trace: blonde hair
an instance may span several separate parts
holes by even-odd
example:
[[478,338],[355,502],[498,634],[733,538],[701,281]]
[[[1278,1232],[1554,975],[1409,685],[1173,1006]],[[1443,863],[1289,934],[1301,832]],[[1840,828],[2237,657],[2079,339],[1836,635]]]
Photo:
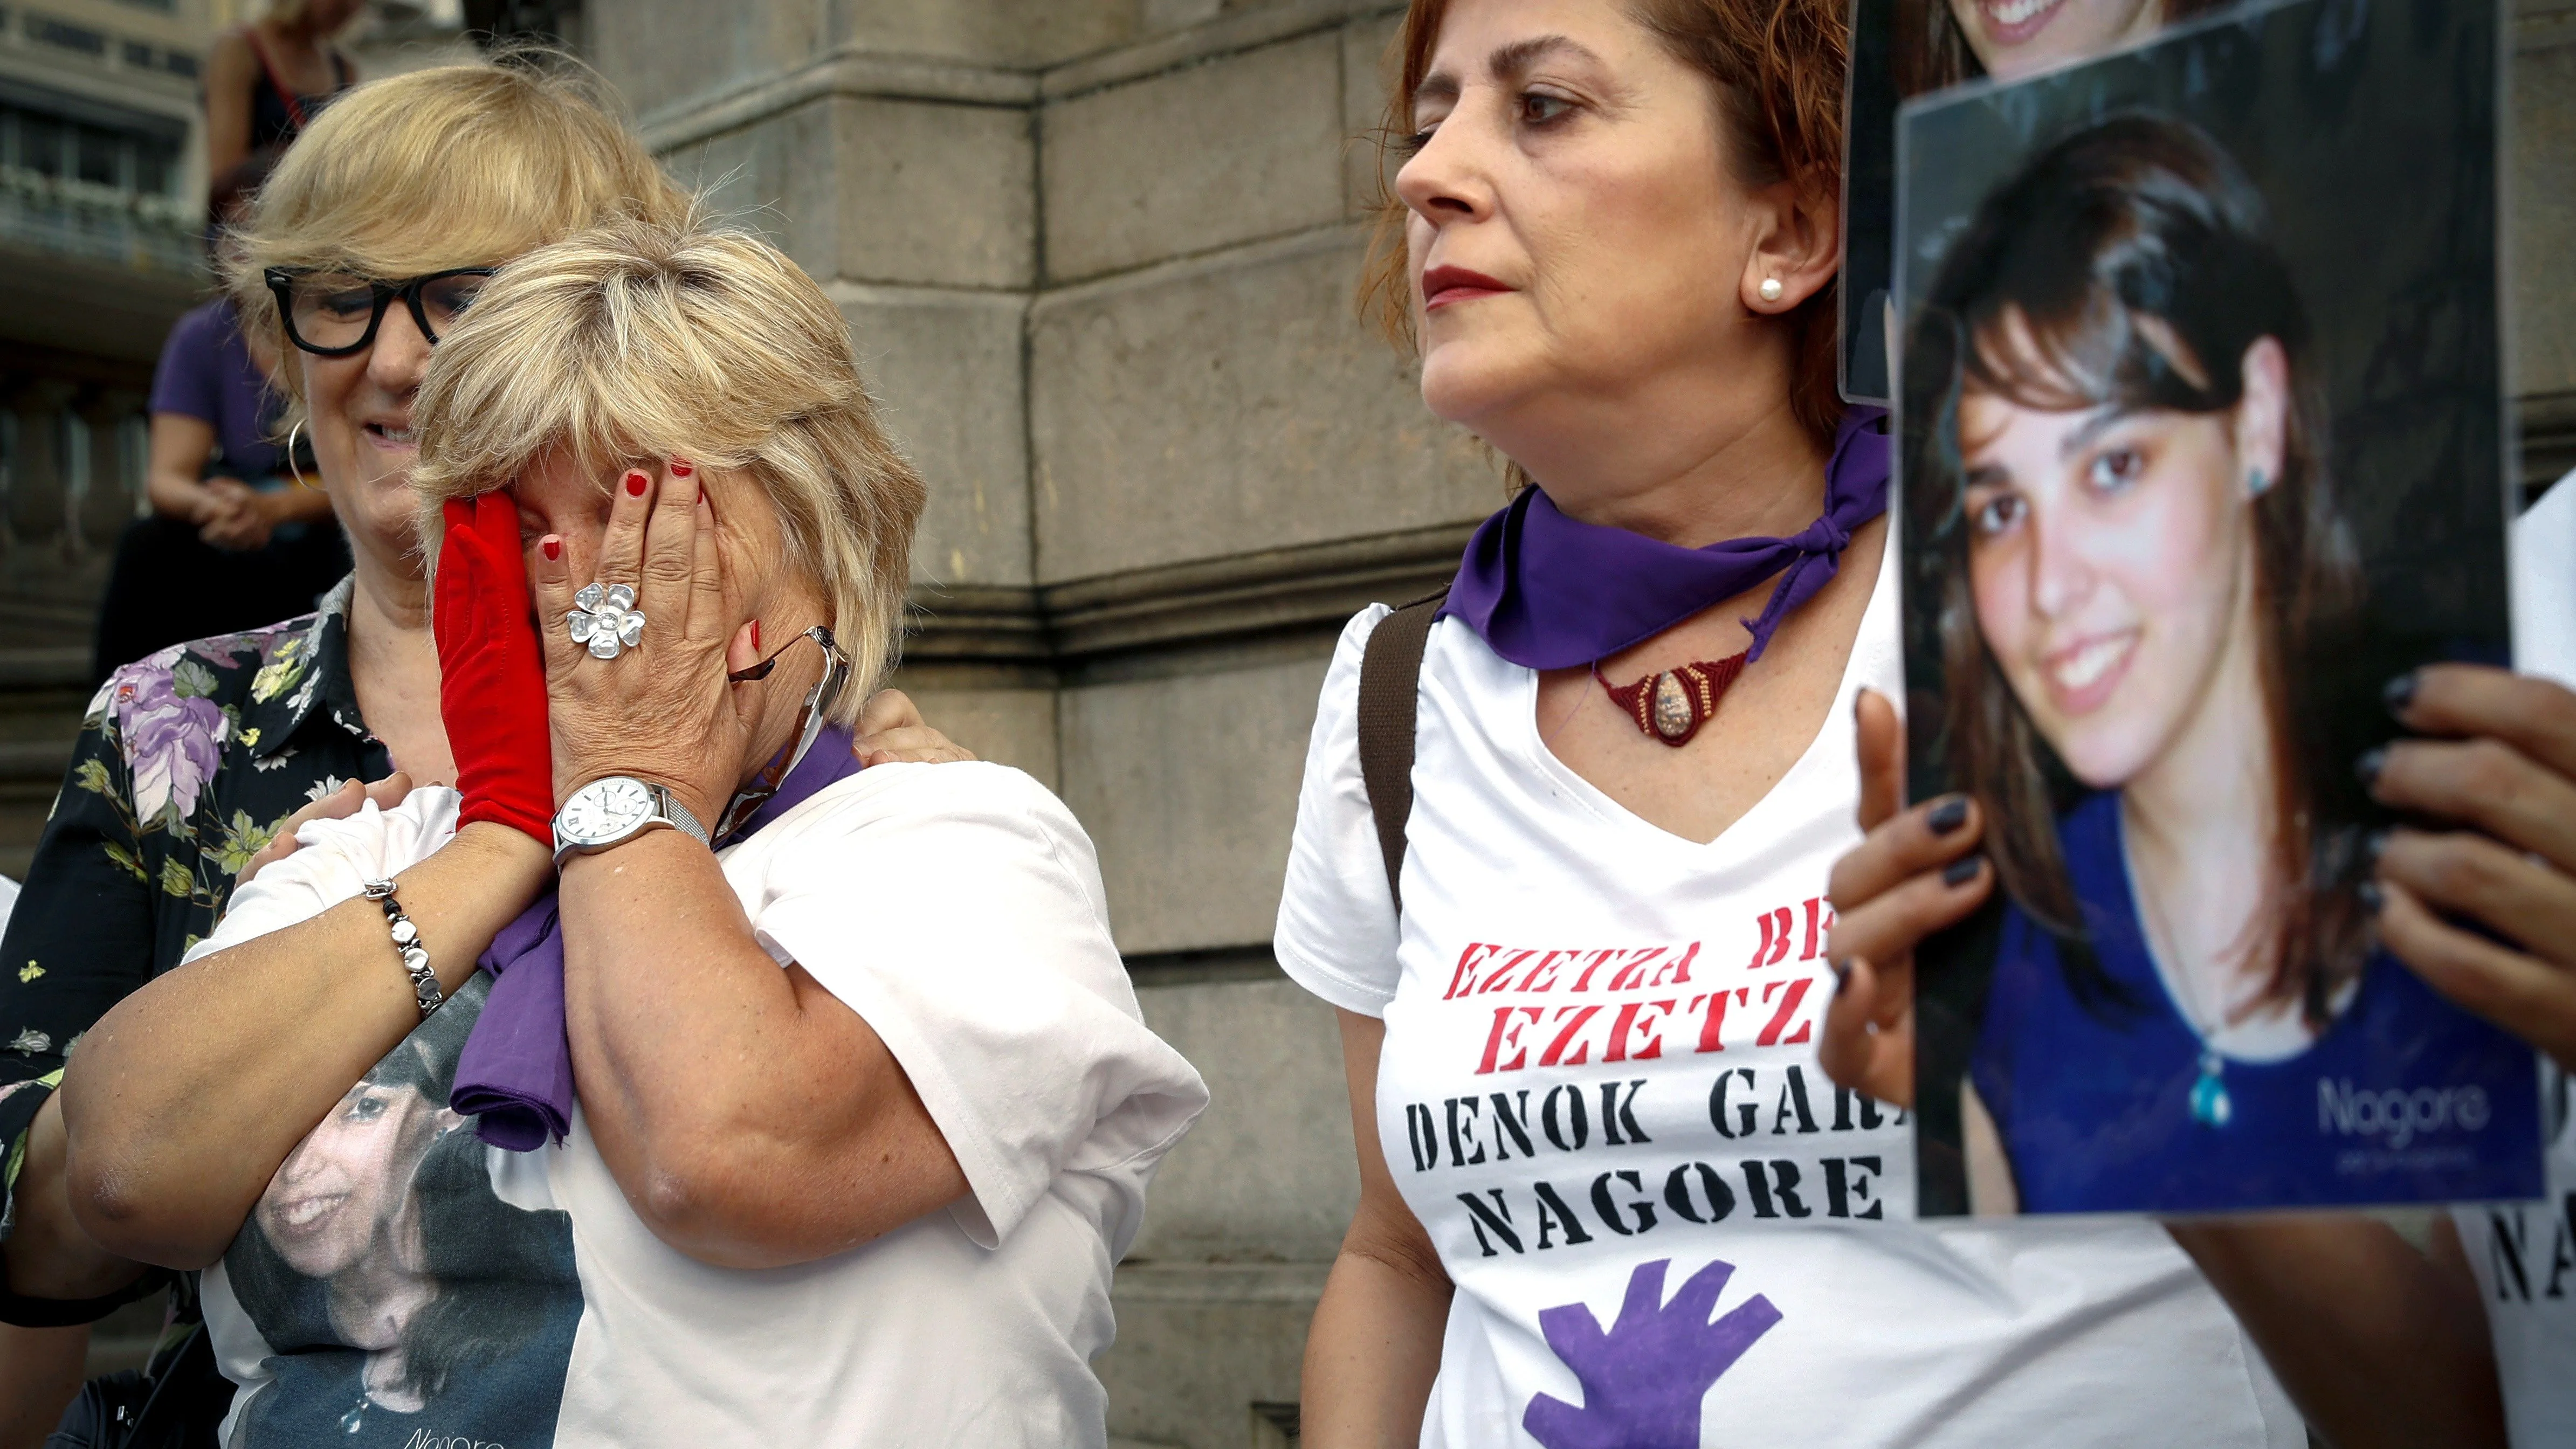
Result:
[[424,503],[423,536],[431,559],[437,555],[442,501],[491,491],[557,457],[567,458],[604,493],[626,468],[682,456],[702,466],[746,471],[777,507],[791,564],[823,589],[854,672],[832,715],[846,725],[895,662],[913,537],[927,491],[884,432],[854,362],[846,323],[818,285],[778,250],[746,234],[628,220],[529,252],[489,280],[456,330],[436,347],[413,413],[419,451],[410,482]]
[[[598,103],[585,79],[569,66],[545,66],[533,55],[421,70],[359,85],[323,109],[270,175],[226,250],[226,285],[247,334],[274,338],[282,352],[292,351],[263,274],[269,267],[328,269],[393,281],[458,266],[496,265],[535,247],[619,217],[676,222],[689,214],[691,199],[663,173],[637,137]],[[301,412],[302,369],[289,366],[280,375],[293,410]]]

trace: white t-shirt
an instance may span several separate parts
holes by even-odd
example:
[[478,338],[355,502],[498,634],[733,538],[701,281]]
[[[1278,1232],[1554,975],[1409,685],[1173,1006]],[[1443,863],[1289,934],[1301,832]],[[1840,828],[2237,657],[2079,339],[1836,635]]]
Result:
[[[223,1371],[241,1387],[224,1431],[227,1445],[541,1446],[1102,1445],[1105,1395],[1089,1363],[1111,1340],[1110,1270],[1136,1234],[1148,1179],[1208,1100],[1192,1066],[1146,1028],[1111,936],[1093,846],[1062,803],[1019,771],[983,764],[875,766],[823,790],[720,858],[764,950],[804,968],[870,1024],[901,1064],[970,1181],[970,1196],[847,1253],[798,1267],[752,1272],[706,1266],[664,1245],[636,1218],[576,1111],[567,1143],[524,1155],[481,1144],[446,1103],[458,1051],[489,990],[479,973],[345,1098],[282,1167],[223,1263],[204,1275],[205,1311]],[[244,886],[199,956],[300,921],[421,859],[453,835],[456,795],[426,787],[395,809],[302,828],[303,847]],[[390,950],[349,969],[396,970]]]
[[[2554,1069],[2549,1075],[2550,1122],[2556,1125],[2547,1159],[2547,1196],[2543,1201],[2457,1208],[2452,1215],[2480,1285],[2503,1385],[2511,1442],[2521,1449],[2576,1444],[2576,1119],[2568,1111],[2568,1080]],[[2576,473],[2569,473],[2515,523],[2511,555],[2516,668],[2576,688]]]
[[1774,789],[1713,843],[1695,844],[1645,824],[1554,758],[1537,735],[1535,672],[1504,662],[1456,619],[1434,625],[1423,666],[1400,932],[1358,764],[1354,711],[1362,647],[1385,609],[1364,611],[1346,630],[1322,691],[1275,942],[1284,969],[1327,1002],[1385,1020],[1376,1112],[1387,1164],[1457,1287],[1421,1443],[1441,1449],[1512,1445],[2083,1445],[2304,1446],[2303,1425],[2231,1314],[2159,1226],[2146,1222],[1915,1223],[1912,1124],[1905,1114],[1837,1089],[1817,1066],[1816,1041],[1833,982],[1823,957],[1830,866],[1859,840],[1851,700],[1863,685],[1902,700],[1892,539],[1836,703],[1817,739]]

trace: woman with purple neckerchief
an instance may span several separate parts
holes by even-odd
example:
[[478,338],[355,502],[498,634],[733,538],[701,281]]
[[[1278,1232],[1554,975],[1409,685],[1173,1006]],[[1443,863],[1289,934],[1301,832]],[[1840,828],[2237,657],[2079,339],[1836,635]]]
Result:
[[2153,1225],[1916,1223],[1911,1117],[1828,1081],[1819,1062],[1833,860],[1856,842],[1853,702],[1897,685],[1899,647],[1882,415],[1835,396],[1844,7],[1832,0],[1419,0],[1407,16],[1389,135],[1403,138],[1376,290],[1419,353],[1425,405],[1495,447],[1526,486],[1477,532],[1446,599],[1354,618],[1324,682],[1275,942],[1282,967],[1339,1011],[1362,1193],[1308,1338],[1302,1424],[1307,1444],[1696,1449],[1701,1445],[2304,1444],[2296,1413],[2192,1263]]

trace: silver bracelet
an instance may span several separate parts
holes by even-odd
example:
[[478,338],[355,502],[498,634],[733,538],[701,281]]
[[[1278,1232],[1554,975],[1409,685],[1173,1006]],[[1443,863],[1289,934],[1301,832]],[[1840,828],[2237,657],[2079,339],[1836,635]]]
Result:
[[396,885],[390,878],[365,882],[362,886],[361,896],[379,903],[387,920],[392,940],[412,981],[417,1006],[424,1020],[439,1009],[445,998],[430,964],[428,953],[420,944],[416,926],[402,910],[395,897]]

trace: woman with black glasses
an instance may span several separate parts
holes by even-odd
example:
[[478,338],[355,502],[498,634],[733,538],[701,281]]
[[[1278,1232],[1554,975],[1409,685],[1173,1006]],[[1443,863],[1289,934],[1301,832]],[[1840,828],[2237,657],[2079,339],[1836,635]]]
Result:
[[[674,222],[688,205],[635,138],[566,81],[527,67],[472,65],[417,72],[361,87],[334,105],[264,187],[256,217],[265,286],[234,288],[246,322],[288,344],[281,378],[291,419],[312,438],[320,479],[349,538],[356,567],[311,616],[175,646],[114,671],[90,703],[74,757],[0,950],[0,1181],[0,1333],[0,1420],[47,1423],[78,1381],[88,1324],[167,1278],[102,1254],[72,1223],[62,1189],[63,1128],[51,1094],[79,1037],[116,1003],[167,970],[214,928],[241,873],[292,848],[304,820],[354,814],[370,792],[393,799],[410,783],[453,782],[456,768],[439,712],[439,676],[412,492],[412,404],[432,347],[495,265],[613,217]],[[862,759],[957,757],[889,692],[859,724]]]

